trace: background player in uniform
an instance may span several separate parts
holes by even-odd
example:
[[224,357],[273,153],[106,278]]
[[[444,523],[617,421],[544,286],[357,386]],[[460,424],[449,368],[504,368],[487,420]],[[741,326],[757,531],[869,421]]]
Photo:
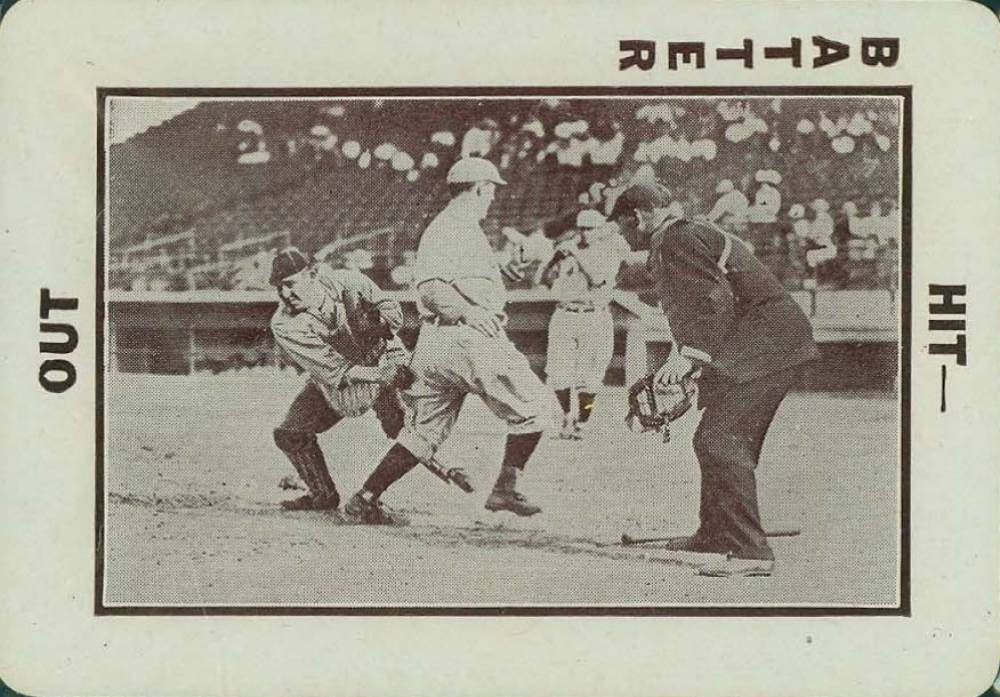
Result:
[[516,490],[517,479],[537,445],[543,430],[554,425],[559,409],[552,392],[537,377],[506,335],[506,291],[493,249],[481,227],[499,185],[505,184],[496,167],[484,158],[468,157],[455,162],[446,177],[452,199],[422,234],[417,253],[415,280],[423,322],[411,365],[418,380],[402,395],[408,409],[407,422],[398,440],[345,510],[361,515],[377,507],[380,495],[420,461],[431,459],[452,430],[467,395],[478,395],[493,413],[508,424],[508,434],[500,474],[486,502],[486,509],[530,516],[541,511]]
[[302,252],[293,247],[280,251],[273,260],[270,281],[277,289],[281,301],[269,325],[277,344],[287,357],[309,374],[307,382],[292,403],[283,421],[273,432],[275,444],[285,453],[310,493],[282,504],[288,510],[336,510],[341,500],[316,437],[346,417],[362,415],[375,405],[387,433],[399,427],[390,423],[395,420],[392,386],[410,356],[394,333],[404,321],[397,301],[383,297],[373,281],[355,270],[335,269],[324,263],[310,264]]
[[[597,210],[585,209],[570,217],[557,219],[545,227],[546,234],[555,239],[555,251],[542,274],[542,282],[553,290],[558,302],[549,323],[546,369],[548,385],[554,389],[563,412],[563,425],[559,437],[577,440],[581,438],[582,426],[590,418],[595,402],[595,395],[602,383],[613,354],[614,344],[614,326],[609,306],[620,266],[631,256],[631,249],[614,223],[610,223]],[[578,414],[574,418],[571,400],[573,389],[578,391]]]
[[692,442],[701,470],[700,526],[694,535],[674,541],[671,547],[690,551],[726,553],[726,561],[701,568],[703,575],[734,576],[770,575],[775,560],[760,521],[755,473],[763,442],[776,411],[794,381],[799,366],[819,356],[808,319],[777,278],[752,254],[746,244],[704,220],[664,219],[662,192],[651,184],[631,186],[616,200],[610,218],[649,238],[649,268],[677,345],[656,378],[664,385],[676,385],[699,369],[699,408],[705,409]]

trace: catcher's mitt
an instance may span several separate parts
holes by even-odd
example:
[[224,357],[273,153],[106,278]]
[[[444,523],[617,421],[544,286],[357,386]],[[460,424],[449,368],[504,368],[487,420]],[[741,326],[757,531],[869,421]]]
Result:
[[380,353],[386,341],[390,340],[393,336],[392,330],[380,312],[377,304],[356,291],[345,290],[342,295],[342,299],[345,309],[347,321],[355,340],[363,354]]
[[389,439],[396,439],[404,424],[405,414],[399,396],[399,391],[409,388],[415,380],[415,374],[407,365],[396,365],[394,378],[382,387],[371,407],[378,418],[383,431]]
[[670,423],[684,415],[692,406],[697,390],[698,372],[686,376],[677,384],[665,385],[656,381],[655,374],[647,375],[630,387],[628,396],[629,408],[625,420],[630,430],[641,432],[653,431],[662,432],[664,442],[670,442]]

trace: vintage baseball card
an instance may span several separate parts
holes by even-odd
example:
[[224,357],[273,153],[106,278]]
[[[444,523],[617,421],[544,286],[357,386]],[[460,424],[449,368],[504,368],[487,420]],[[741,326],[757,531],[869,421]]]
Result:
[[976,2],[727,2],[558,0],[551,2],[263,2],[22,0],[0,20],[0,221],[4,254],[0,520],[0,679],[24,695],[367,695],[567,697],[701,695],[980,695],[1000,666],[1000,438],[1000,312],[1000,20]]

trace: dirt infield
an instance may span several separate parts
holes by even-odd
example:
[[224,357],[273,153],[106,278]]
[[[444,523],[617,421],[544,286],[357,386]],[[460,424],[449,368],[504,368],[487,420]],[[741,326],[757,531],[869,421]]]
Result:
[[[486,512],[482,505],[500,463],[503,431],[475,399],[470,401],[441,459],[466,468],[478,491],[467,495],[418,468],[395,486],[384,500],[412,517],[405,528],[372,528],[343,524],[330,515],[282,512],[278,501],[300,493],[279,490],[278,481],[292,470],[271,441],[271,432],[303,380],[292,374],[260,370],[206,377],[110,374],[106,388],[106,604],[111,605],[450,605],[558,604],[647,605],[896,605],[899,535],[896,401],[890,397],[793,394],[782,405],[766,445],[759,474],[762,516],[766,527],[800,527],[802,535],[772,541],[779,563],[771,579],[710,580],[693,574],[700,555],[671,556],[659,549],[610,546],[622,533],[681,534],[697,524],[698,469],[689,445],[696,420],[693,412],[676,425],[672,443],[629,433],[621,422],[625,391],[613,388],[600,395],[591,429],[581,443],[544,439],[520,487],[544,512],[530,520]],[[355,491],[389,444],[371,415],[344,422],[320,438],[342,496]]]

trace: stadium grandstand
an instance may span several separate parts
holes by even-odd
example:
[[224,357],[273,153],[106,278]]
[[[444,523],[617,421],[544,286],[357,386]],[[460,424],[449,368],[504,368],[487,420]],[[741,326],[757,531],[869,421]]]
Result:
[[[406,286],[406,269],[423,228],[445,203],[444,172],[457,157],[476,153],[496,162],[510,185],[501,188],[485,227],[499,247],[506,225],[526,232],[575,205],[606,206],[628,180],[653,176],[668,187],[677,214],[709,217],[745,238],[790,288],[895,289],[899,222],[899,109],[893,98],[521,99],[207,100],[108,149],[109,215],[108,283],[115,290],[264,289],[272,251],[291,243],[318,257],[362,268],[386,289]],[[647,281],[642,269],[632,269],[622,277],[623,287],[642,290]]]

